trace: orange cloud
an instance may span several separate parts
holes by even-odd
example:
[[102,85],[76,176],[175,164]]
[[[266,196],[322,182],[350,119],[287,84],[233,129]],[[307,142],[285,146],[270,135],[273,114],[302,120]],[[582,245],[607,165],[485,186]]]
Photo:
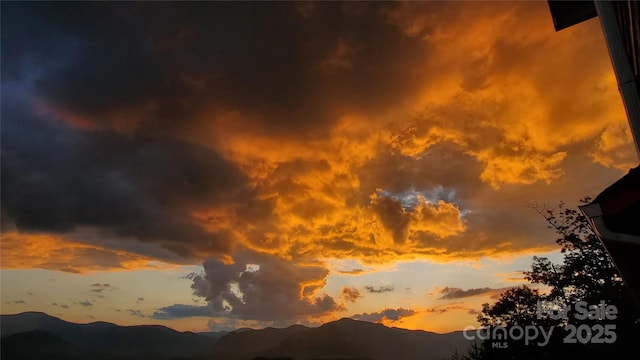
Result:
[[[79,137],[89,143],[105,129],[112,130],[104,148],[91,148],[99,157],[128,145],[137,156],[122,172],[118,165],[132,158],[127,151],[102,165],[107,170],[95,172],[100,179],[105,173],[114,178],[104,188],[113,191],[127,208],[132,194],[139,195],[135,217],[148,219],[149,225],[140,230],[136,223],[116,228],[132,239],[159,243],[182,256],[203,259],[213,257],[231,262],[236,253],[248,249],[300,263],[339,258],[361,259],[364,265],[427,257],[436,261],[511,253],[525,253],[550,247],[544,227],[525,204],[542,196],[582,197],[585,190],[562,181],[595,166],[577,157],[586,153],[612,177],[633,161],[632,146],[600,29],[593,20],[555,34],[546,4],[534,2],[493,3],[411,2],[368,7],[359,11],[335,10],[345,24],[367,24],[365,32],[351,26],[326,29],[319,6],[297,7],[305,31],[275,49],[255,49],[236,42],[247,55],[241,59],[186,59],[167,56],[169,52],[195,48],[198,33],[208,34],[208,24],[184,24],[181,18],[169,23],[175,31],[156,35],[151,44],[160,66],[128,87],[117,81],[105,83],[114,99],[98,98],[99,90],[86,87],[87,94],[76,94],[73,79],[54,74],[44,80],[39,96],[53,104],[49,113],[79,126]],[[66,181],[59,181],[61,197],[76,194]],[[283,69],[279,56],[295,56],[295,66]],[[193,157],[212,161],[198,161],[193,168],[180,166]],[[67,164],[72,171],[83,172],[76,164]],[[154,139],[144,146],[136,146],[142,139]],[[174,156],[178,149],[188,149],[182,157]],[[51,93],[58,88],[72,89],[66,93]],[[282,37],[291,35],[288,28],[281,28]],[[252,61],[273,54],[268,61]],[[52,171],[53,180],[65,177]],[[144,64],[147,54],[136,54]],[[93,163],[89,156],[81,164]]]
[[[562,176],[562,161],[567,155],[563,148],[571,144],[597,141],[592,156],[604,165],[618,167],[604,156],[616,147],[631,149],[630,136],[616,129],[626,128],[623,111],[600,28],[596,19],[555,34],[546,6],[540,3],[504,3],[500,10],[492,3],[468,5],[460,3],[438,4],[404,3],[389,12],[390,20],[404,30],[407,37],[421,37],[437,55],[427,58],[424,65],[434,69],[431,78],[424,88],[424,94],[415,106],[424,113],[398,146],[406,155],[417,156],[440,141],[451,141],[465,148],[485,165],[481,179],[497,189],[503,184],[530,184],[537,181],[552,182]],[[637,160],[627,151],[614,160],[625,165]],[[613,143],[610,135],[620,134]]]
[[2,269],[42,269],[62,271],[76,273],[86,273],[94,271],[143,269],[172,267],[172,265],[159,262],[151,258],[134,253],[120,250],[115,250],[95,245],[90,245],[68,240],[59,236],[40,234],[23,234],[16,232],[6,232],[2,234],[0,243],[2,264]]
[[544,154],[525,155],[521,157],[503,157],[494,155],[487,158],[487,164],[480,176],[482,180],[488,183],[494,188],[498,188],[503,184],[530,184],[537,181],[543,181],[549,184],[554,180],[562,176],[563,172],[560,165],[567,155],[566,152],[557,152],[549,156]]
[[637,165],[637,156],[633,147],[629,146],[631,139],[630,127],[625,123],[618,123],[605,128],[597,139],[595,148],[591,150],[590,154],[596,162],[608,167],[614,167],[626,172]]
[[356,302],[358,298],[363,297],[360,293],[356,288],[352,287],[345,286],[342,290],[340,295],[342,299],[346,302]]

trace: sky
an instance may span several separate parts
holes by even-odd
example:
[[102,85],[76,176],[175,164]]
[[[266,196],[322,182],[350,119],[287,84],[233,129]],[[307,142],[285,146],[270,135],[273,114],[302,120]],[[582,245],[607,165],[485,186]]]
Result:
[[535,209],[554,208],[561,201],[574,208],[585,195],[593,197],[638,163],[598,18],[555,33],[546,1],[528,2],[414,2],[106,3],[2,3],[1,40],[1,313],[40,311],[74,322],[107,321],[123,325],[160,324],[180,330],[211,331],[302,324],[312,326],[346,317],[410,329],[447,332],[474,325],[483,303],[493,303],[504,289],[524,283],[521,272],[529,269],[534,254],[561,261],[556,237]]

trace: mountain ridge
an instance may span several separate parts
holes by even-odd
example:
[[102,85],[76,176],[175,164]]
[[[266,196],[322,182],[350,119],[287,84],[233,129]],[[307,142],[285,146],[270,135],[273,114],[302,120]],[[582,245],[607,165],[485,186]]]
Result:
[[[96,358],[114,360],[145,359],[174,360],[196,360],[213,359],[244,360],[276,358],[284,358],[304,360],[313,359],[345,359],[408,360],[440,360],[451,355],[454,351],[463,352],[472,344],[459,332],[441,334],[419,330],[410,330],[346,318],[326,323],[318,327],[312,327],[296,324],[284,328],[240,329],[224,334],[212,332],[200,334],[191,332],[182,332],[160,325],[145,325],[123,326],[101,321],[83,324],[72,323],[41,312],[27,312],[0,316],[0,333],[2,338],[1,357],[5,359],[42,359],[61,358],[82,360]],[[34,353],[27,345],[30,341],[42,343],[42,351]],[[63,356],[53,357],[58,352]]]
[[5,358],[4,348],[7,343],[11,343],[12,339],[6,340],[9,335],[25,333],[36,330],[43,330],[56,336],[75,347],[105,352],[118,358],[132,359],[152,356],[160,360],[166,360],[186,356],[193,356],[200,353],[208,348],[210,341],[206,338],[190,332],[181,332],[159,325],[120,326],[115,324],[100,321],[83,324],[69,322],[44,313],[36,312],[28,312],[19,314],[5,315],[0,316],[0,332],[3,341],[2,348],[3,354],[2,358]]

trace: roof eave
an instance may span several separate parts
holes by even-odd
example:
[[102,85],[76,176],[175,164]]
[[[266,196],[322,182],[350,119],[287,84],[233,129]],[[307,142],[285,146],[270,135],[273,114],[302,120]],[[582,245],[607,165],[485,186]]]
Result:
[[603,213],[599,203],[591,203],[591,204],[580,206],[579,207],[582,212],[588,219],[592,227],[600,239],[607,241],[611,241],[620,243],[624,243],[632,245],[640,246],[640,236],[615,232],[607,227],[603,217]]

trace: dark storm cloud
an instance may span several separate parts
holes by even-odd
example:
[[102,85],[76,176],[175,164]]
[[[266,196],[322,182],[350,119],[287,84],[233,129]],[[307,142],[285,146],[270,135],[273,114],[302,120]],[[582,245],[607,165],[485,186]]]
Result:
[[84,132],[54,121],[41,114],[33,114],[22,90],[3,85],[2,100],[2,200],[3,228],[11,221],[20,231],[42,231],[69,232],[80,226],[99,227],[120,237],[134,237],[143,241],[163,242],[163,246],[181,255],[190,255],[194,243],[206,244],[201,250],[218,252],[227,250],[229,240],[222,234],[211,234],[193,224],[187,206],[213,205],[244,196],[246,177],[232,165],[211,150],[183,142],[143,135],[128,136],[110,131]]
[[505,289],[495,289],[487,287],[481,288],[475,288],[464,290],[460,288],[452,287],[446,287],[441,290],[441,297],[438,299],[455,299],[468,297],[500,291]]
[[179,304],[172,305],[161,308],[154,312],[152,316],[154,319],[167,320],[178,318],[191,317],[211,317],[215,315],[215,313],[211,305],[200,306]]
[[[204,276],[194,276],[192,288],[195,295],[205,297],[213,307],[214,313],[218,316],[222,315],[245,320],[267,320],[284,321],[306,316],[322,315],[341,309],[332,297],[325,294],[315,294],[316,290],[323,286],[329,270],[318,266],[299,265],[271,256],[245,252],[236,255],[235,264],[225,264],[216,260],[209,260],[204,263]],[[245,271],[247,264],[259,265],[259,271]]]
[[[414,56],[414,49],[425,45],[420,39],[406,38],[400,29],[388,23],[386,9],[392,4],[320,4],[308,9],[293,3],[202,3],[186,5],[155,3],[2,3],[3,142],[2,165],[3,190],[2,225],[15,224],[19,230],[69,232],[83,226],[109,230],[111,238],[133,237],[147,242],[162,243],[164,248],[183,256],[199,251],[230,252],[232,237],[228,232],[209,233],[196,224],[189,211],[233,200],[240,224],[260,228],[244,236],[255,247],[264,247],[264,232],[278,232],[279,220],[273,213],[275,199],[245,192],[246,176],[210,148],[227,150],[214,139],[226,139],[225,126],[239,126],[242,132],[295,134],[296,138],[325,138],[329,128],[346,113],[376,114],[403,99],[404,89],[420,87],[413,81],[420,60]],[[329,211],[328,204],[309,201],[291,210],[304,219]],[[174,261],[168,254],[121,243],[108,246]],[[280,163],[274,177],[306,170],[301,162]],[[320,171],[329,171],[326,159],[308,163]],[[238,123],[229,124],[227,113],[240,113]],[[286,179],[273,188],[292,189]],[[192,243],[203,244],[204,249],[194,249]]]
[[[380,188],[393,192],[402,192],[408,189],[429,190],[443,186],[455,189],[460,198],[467,198],[472,196],[484,186],[478,178],[482,170],[481,164],[461,147],[450,142],[441,142],[427,149],[419,158],[401,154],[391,149],[384,149],[375,157],[358,169],[358,177],[361,184],[360,191],[360,201],[365,202],[370,195]],[[405,132],[394,139],[394,143],[401,148],[402,136],[410,137]]]
[[[420,45],[422,41],[404,38],[399,29],[388,24],[383,9],[391,5],[377,4],[354,7],[347,4],[320,4],[303,17],[296,3],[201,3],[182,6],[156,3],[150,4],[71,3],[67,4],[3,4],[4,17],[12,20],[2,26],[8,42],[3,44],[3,54],[8,53],[5,70],[9,78],[28,77],[33,78],[36,93],[45,104],[79,122],[166,135],[187,130],[197,114],[213,103],[242,112],[260,121],[265,131],[303,131],[332,123],[336,118],[332,108],[355,108],[372,113],[402,97],[401,92],[388,90],[401,78],[406,80],[409,73],[400,66],[416,60],[405,45],[409,42]],[[327,63],[341,71],[324,72]],[[332,106],[327,106],[326,93],[331,93]]]
[[401,318],[410,316],[414,315],[417,311],[410,309],[399,308],[393,309],[389,308],[378,312],[358,314],[351,316],[352,319],[357,320],[372,322],[380,322],[386,319],[392,321],[396,321]]
[[372,202],[372,208],[385,228],[391,232],[393,239],[395,243],[401,243],[405,240],[407,228],[410,221],[409,215],[404,210],[400,201],[387,197],[377,197]]

